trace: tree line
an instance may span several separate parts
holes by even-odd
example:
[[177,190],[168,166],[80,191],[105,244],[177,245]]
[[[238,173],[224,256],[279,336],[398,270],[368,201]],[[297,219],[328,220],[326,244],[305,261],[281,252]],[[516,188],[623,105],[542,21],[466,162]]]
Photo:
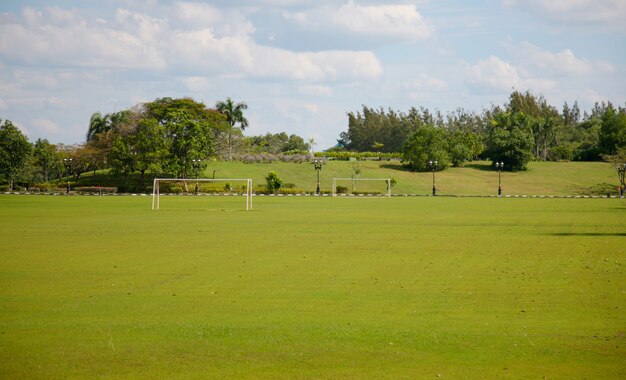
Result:
[[209,158],[230,159],[246,154],[307,154],[310,147],[302,137],[281,133],[256,136],[243,136],[243,132],[249,124],[243,112],[248,108],[244,102],[238,103],[229,98],[210,108],[190,98],[175,99],[162,97],[151,102],[139,104],[129,109],[109,114],[95,113],[90,117],[85,143],[69,146],[61,144],[51,144],[48,140],[39,139],[32,145],[18,128],[7,120],[0,126],[0,173],[12,189],[15,180],[29,184],[54,180],[69,176],[77,180],[82,173],[107,169],[120,183],[138,173],[139,182],[125,187],[143,190],[146,184],[146,173],[183,178],[191,176],[205,168]]
[[345,150],[358,152],[371,151],[388,153],[401,152],[404,160],[410,168],[420,171],[428,170],[427,164],[428,160],[437,160],[441,170],[449,165],[460,166],[465,162],[480,158],[505,162],[505,170],[524,170],[529,160],[572,160],[591,161],[626,155],[626,107],[615,108],[610,102],[597,102],[591,110],[582,112],[576,101],[572,106],[564,102],[561,111],[549,104],[543,96],[536,96],[529,92],[514,91],[504,106],[493,106],[478,113],[458,109],[445,115],[438,111],[432,112],[426,108],[412,108],[406,113],[363,106],[361,111],[348,113],[348,130],[341,133],[336,150]]

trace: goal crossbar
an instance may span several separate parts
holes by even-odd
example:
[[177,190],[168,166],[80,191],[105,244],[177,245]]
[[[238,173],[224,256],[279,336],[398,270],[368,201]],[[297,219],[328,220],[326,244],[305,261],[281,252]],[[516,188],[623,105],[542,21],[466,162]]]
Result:
[[230,182],[237,181],[246,182],[246,211],[252,210],[252,179],[227,179],[187,178],[155,178],[153,182],[152,205],[153,210],[160,210],[160,190],[159,186],[160,182]]
[[391,195],[391,179],[387,178],[333,178],[332,192],[332,196],[337,196],[336,188],[337,189],[336,183],[338,180],[341,181],[382,181],[386,182],[387,186],[387,191],[385,195],[388,197],[392,196]]

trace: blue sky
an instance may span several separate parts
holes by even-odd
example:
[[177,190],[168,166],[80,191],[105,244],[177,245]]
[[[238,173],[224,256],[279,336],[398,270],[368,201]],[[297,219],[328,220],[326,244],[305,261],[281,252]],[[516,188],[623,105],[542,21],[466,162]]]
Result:
[[623,106],[626,101],[626,4],[623,0],[577,0],[409,1],[221,0],[204,2],[152,0],[73,1],[69,0],[0,1],[0,118],[13,120],[31,139],[46,138],[51,142],[71,144],[83,142],[90,116],[96,111],[109,113],[161,97],[192,97],[210,106],[227,97],[247,102],[250,125],[245,134],[288,132],[315,139],[319,149],[329,148],[347,127],[346,112],[359,110],[362,105],[405,111],[414,106],[449,112],[459,107],[479,112],[491,104],[503,104],[513,89],[541,94],[554,106],[577,101],[582,109],[589,109],[597,101],[609,101]]

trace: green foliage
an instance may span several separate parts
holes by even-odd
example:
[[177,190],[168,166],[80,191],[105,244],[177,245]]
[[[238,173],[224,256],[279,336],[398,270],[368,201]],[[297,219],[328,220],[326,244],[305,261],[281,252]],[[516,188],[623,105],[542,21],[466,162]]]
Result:
[[262,135],[246,137],[243,140],[243,145],[242,149],[252,153],[289,154],[287,155],[300,154],[307,154],[310,148],[310,145],[306,143],[303,138],[294,134],[288,135],[284,132],[275,134],[267,133],[266,135]]
[[504,162],[504,170],[514,171],[526,170],[528,162],[533,158],[533,153],[534,141],[532,135],[529,130],[528,119],[524,114],[520,112],[513,114],[506,112],[501,112],[493,119],[491,128],[488,139],[488,154],[492,161],[500,161]]
[[265,178],[267,187],[268,190],[273,193],[277,193],[278,191],[281,187],[283,183],[283,182],[278,176],[276,172],[272,171],[270,171],[266,176]]
[[249,108],[245,102],[236,103],[230,98],[228,98],[224,101],[216,102],[216,109],[225,117],[228,127],[227,131],[228,159],[232,159],[233,149],[233,136],[236,124],[239,124],[239,130],[242,131],[248,127],[248,121],[243,112]]
[[398,159],[402,158],[402,153],[390,153],[368,152],[357,152],[341,150],[330,150],[332,151],[315,152],[314,157],[321,157],[332,158],[341,160],[360,159],[358,160],[373,159],[384,159],[388,160],[393,159]]
[[28,164],[32,150],[32,146],[25,135],[15,126],[9,120],[5,120],[0,126],[0,174],[3,174],[9,182],[9,188],[12,189],[14,181],[21,170],[25,169]]
[[45,139],[37,139],[34,145],[33,154],[34,164],[45,182],[49,181],[54,173],[62,172],[62,157],[56,149],[55,145],[51,144]]
[[436,170],[443,170],[449,165],[450,157],[447,150],[447,143],[444,130],[431,126],[427,125],[420,128],[411,135],[405,145],[403,159],[407,167],[414,171],[430,171],[429,160],[437,161],[438,163]]
[[612,155],[615,154],[618,150],[626,147],[626,109],[615,110],[609,102],[609,105],[601,118],[601,125],[599,137],[599,145],[604,154]]

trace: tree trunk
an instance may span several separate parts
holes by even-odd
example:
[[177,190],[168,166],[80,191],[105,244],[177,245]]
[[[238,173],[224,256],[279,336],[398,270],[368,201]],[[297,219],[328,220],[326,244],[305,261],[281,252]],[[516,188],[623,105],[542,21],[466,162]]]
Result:
[[229,155],[228,160],[231,161],[232,161],[232,128],[228,133],[228,143]]

